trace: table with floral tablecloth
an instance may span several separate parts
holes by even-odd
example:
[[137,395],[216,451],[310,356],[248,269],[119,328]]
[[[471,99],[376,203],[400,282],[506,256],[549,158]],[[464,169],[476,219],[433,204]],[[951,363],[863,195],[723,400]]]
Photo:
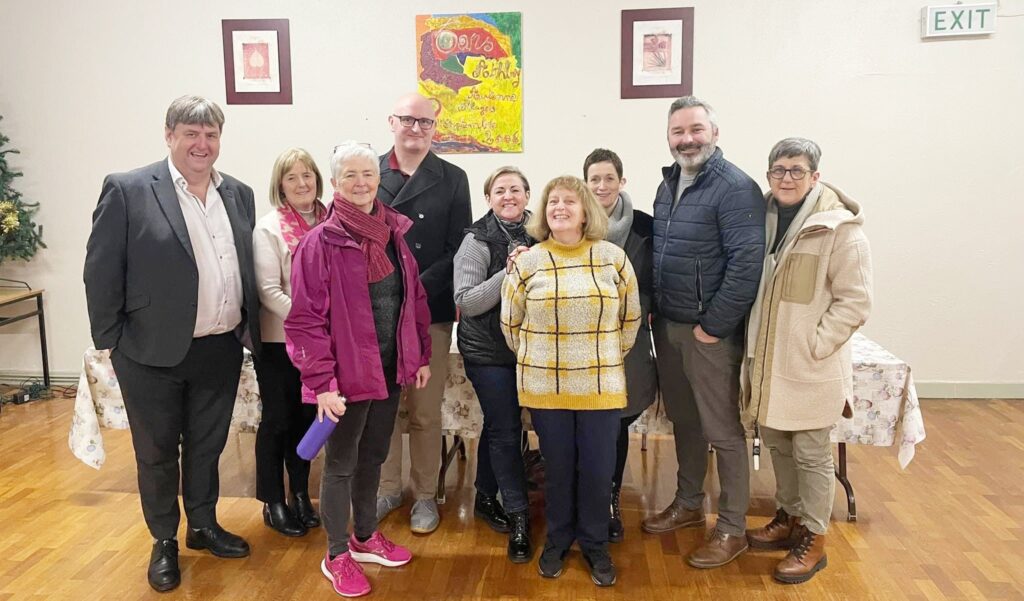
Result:
[[[74,412],[68,442],[72,453],[89,466],[99,469],[106,459],[101,428],[127,429],[129,425],[117,378],[109,358],[110,351],[90,348],[85,353],[76,396]],[[251,355],[245,351],[238,389],[230,427],[240,431],[255,432],[260,420],[261,404]]]
[[[832,434],[832,440],[837,443],[885,446],[899,445],[898,457],[901,467],[906,467],[913,458],[916,444],[925,439],[923,420],[909,366],[877,344],[860,334],[853,337],[853,375],[854,381],[853,418],[840,420]],[[125,429],[128,424],[116,377],[109,360],[109,352],[90,349],[85,353],[68,445],[76,456],[92,467],[99,468],[105,460],[101,427]],[[442,414],[442,427],[445,434],[469,438],[478,437],[482,424],[482,414],[472,386],[465,374],[462,359],[455,347],[453,336]],[[241,374],[231,425],[234,430],[254,432],[259,423],[261,406],[257,383],[250,356],[246,353]],[[672,427],[659,400],[646,411],[631,428],[640,434],[671,434]]]
[[[901,467],[905,468],[913,458],[916,444],[925,439],[923,419],[909,366],[873,341],[858,333],[852,338],[853,382],[852,419],[841,418],[831,435],[832,441],[838,443],[892,446],[899,441],[898,457]],[[472,386],[466,377],[461,358],[453,348],[450,361],[450,371],[446,387],[441,427],[447,432],[467,437],[477,437],[481,429],[482,415]],[[631,426],[631,431],[642,434],[672,434],[673,430],[660,399]]]

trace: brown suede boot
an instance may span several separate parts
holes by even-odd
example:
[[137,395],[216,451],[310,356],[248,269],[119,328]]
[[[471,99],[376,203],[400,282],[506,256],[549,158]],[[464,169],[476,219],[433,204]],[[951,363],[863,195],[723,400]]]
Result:
[[700,508],[694,510],[686,509],[679,500],[675,499],[671,505],[661,512],[642,521],[641,526],[644,531],[653,534],[659,534],[687,527],[702,527],[705,523],[705,517],[702,509]]
[[785,510],[780,508],[773,519],[766,525],[760,528],[747,530],[746,535],[750,546],[759,549],[790,549],[798,543],[801,537],[801,529],[798,524],[798,518],[787,514]]
[[825,535],[816,534],[801,526],[802,536],[799,542],[790,550],[788,554],[777,566],[773,575],[775,579],[781,582],[791,584],[803,583],[811,579],[814,574],[827,566],[827,556],[825,552]]
[[714,568],[726,565],[748,549],[748,544],[745,535],[732,535],[720,532],[716,529],[705,543],[692,552],[687,558],[687,563],[691,566],[697,568]]

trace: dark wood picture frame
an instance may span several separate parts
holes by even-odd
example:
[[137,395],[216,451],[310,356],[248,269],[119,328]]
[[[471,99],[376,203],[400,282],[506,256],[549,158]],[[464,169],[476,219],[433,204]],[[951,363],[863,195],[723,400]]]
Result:
[[[227,104],[292,104],[292,86],[289,23],[289,19],[223,19],[222,24],[222,32]],[[235,77],[235,59],[232,33],[240,31],[277,31],[278,70],[280,83],[278,92],[265,92],[239,91]]]
[[[693,94],[693,51],[694,7],[680,8],[644,9],[622,10],[621,25],[621,99],[639,98],[658,98],[679,97]],[[645,21],[680,21],[682,33],[681,71],[679,81],[664,85],[634,85],[634,23]]]

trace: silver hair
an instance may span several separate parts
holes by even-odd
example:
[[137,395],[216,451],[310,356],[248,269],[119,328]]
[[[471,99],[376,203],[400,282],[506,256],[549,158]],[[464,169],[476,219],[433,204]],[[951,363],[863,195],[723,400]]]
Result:
[[186,95],[174,100],[168,108],[165,119],[165,125],[167,129],[172,130],[179,124],[193,125],[198,124],[210,126],[215,126],[222,131],[225,120],[224,113],[216,103],[200,96]]
[[330,163],[331,173],[333,178],[339,177],[342,166],[346,161],[355,158],[364,158],[369,159],[373,166],[375,172],[379,177],[380,171],[378,154],[369,144],[358,142],[354,140],[347,140],[342,142],[334,148],[331,156]]
[[821,155],[821,150],[817,143],[805,138],[795,137],[790,137],[782,140],[775,144],[771,150],[769,156],[768,164],[769,168],[780,158],[790,158],[802,156],[806,157],[811,171],[817,171]]
[[694,96],[691,95],[678,98],[671,105],[668,114],[669,119],[677,111],[682,109],[699,107],[704,109],[711,125],[714,130],[718,130],[717,116],[710,104]]

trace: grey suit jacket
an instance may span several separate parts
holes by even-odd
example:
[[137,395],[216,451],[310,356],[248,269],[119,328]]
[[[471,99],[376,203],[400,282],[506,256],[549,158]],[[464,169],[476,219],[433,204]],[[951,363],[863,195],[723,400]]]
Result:
[[[141,364],[162,367],[175,366],[183,360],[191,344],[197,315],[198,273],[188,232],[167,164],[166,159],[129,172],[109,175],[104,180],[98,205],[93,214],[93,228],[87,244],[84,278],[93,341],[97,349],[118,348],[124,355]],[[254,194],[248,186],[222,173],[223,181],[219,189],[231,226],[239,262],[243,290],[242,321],[235,335],[255,352],[259,350],[259,302],[253,263],[252,232],[255,222]]]

